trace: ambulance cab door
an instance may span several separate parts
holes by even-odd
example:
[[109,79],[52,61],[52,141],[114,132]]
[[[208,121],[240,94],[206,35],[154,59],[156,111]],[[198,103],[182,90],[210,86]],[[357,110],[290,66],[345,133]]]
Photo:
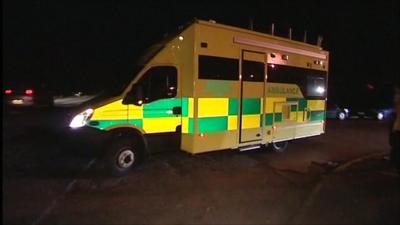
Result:
[[240,100],[239,139],[241,144],[249,142],[261,142],[263,135],[263,102],[265,83],[265,53],[246,50],[242,50],[241,57],[241,70],[240,83],[241,81]]
[[179,144],[181,119],[181,100],[178,91],[178,71],[176,67],[172,65],[157,65],[149,68],[142,76],[138,82],[134,84],[131,90],[127,95],[130,104],[129,107],[128,120],[130,124],[143,131],[146,137],[149,149],[154,152],[163,151],[168,147],[179,148]]

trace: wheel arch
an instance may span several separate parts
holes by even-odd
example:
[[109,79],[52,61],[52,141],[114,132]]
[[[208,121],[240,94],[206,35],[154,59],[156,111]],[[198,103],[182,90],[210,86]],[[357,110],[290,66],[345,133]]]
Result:
[[149,154],[148,143],[144,135],[143,131],[136,127],[132,126],[129,126],[125,127],[114,127],[106,130],[110,133],[110,136],[109,143],[111,143],[117,139],[127,137],[132,137],[137,139],[141,145],[141,146],[146,154]]

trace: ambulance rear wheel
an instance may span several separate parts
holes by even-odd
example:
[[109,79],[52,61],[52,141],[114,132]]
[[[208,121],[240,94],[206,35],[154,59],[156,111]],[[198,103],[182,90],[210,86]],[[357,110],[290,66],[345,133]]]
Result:
[[116,140],[111,144],[107,150],[105,160],[106,166],[111,175],[116,176],[122,176],[127,174],[133,168],[137,166],[141,162],[142,158],[142,150],[140,149],[140,145],[136,144],[134,140],[127,138],[123,138]]
[[282,153],[283,152],[287,149],[288,145],[288,141],[282,141],[280,142],[273,142],[268,146],[270,149],[271,150],[278,153]]

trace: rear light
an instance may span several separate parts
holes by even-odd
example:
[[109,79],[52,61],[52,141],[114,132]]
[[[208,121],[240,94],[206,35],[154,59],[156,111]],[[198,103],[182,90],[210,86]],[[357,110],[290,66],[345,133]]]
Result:
[[205,134],[204,133],[200,133],[199,135],[201,139],[204,139],[205,138]]
[[11,89],[7,89],[3,92],[8,95],[11,94],[12,94],[12,90]]
[[31,89],[27,89],[26,91],[25,89],[25,94],[28,95],[33,95],[33,90]]

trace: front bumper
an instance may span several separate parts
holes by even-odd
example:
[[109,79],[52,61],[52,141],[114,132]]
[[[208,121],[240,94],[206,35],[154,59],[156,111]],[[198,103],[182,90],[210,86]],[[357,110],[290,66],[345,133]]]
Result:
[[85,126],[80,128],[66,128],[60,133],[64,140],[63,143],[67,143],[63,148],[70,153],[77,156],[88,156],[93,157],[101,156],[104,152],[106,147],[110,140],[111,136],[109,132],[90,127]]

